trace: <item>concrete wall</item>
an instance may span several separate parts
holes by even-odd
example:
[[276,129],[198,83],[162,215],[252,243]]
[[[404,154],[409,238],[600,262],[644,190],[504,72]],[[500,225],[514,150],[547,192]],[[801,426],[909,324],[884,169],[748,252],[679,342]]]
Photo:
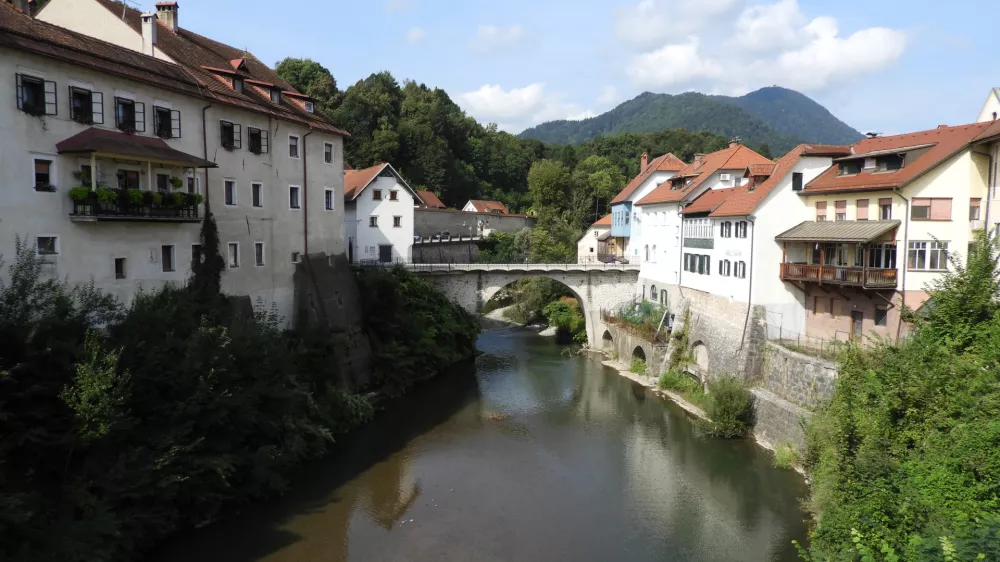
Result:
[[[141,33],[133,29],[119,17],[93,0],[52,0],[37,15],[37,19],[62,27],[80,31],[98,39],[142,53],[143,44]],[[176,62],[158,49],[154,49],[154,57],[171,62]],[[160,26],[157,33],[167,33],[166,28]],[[155,11],[152,6],[145,5],[146,11]]]
[[524,215],[499,215],[487,213],[466,212],[453,209],[443,209],[415,208],[414,213],[414,234],[425,238],[430,237],[440,232],[450,232],[452,236],[477,236],[481,233],[479,229],[479,221],[485,221],[484,229],[487,235],[490,231],[507,232],[515,232],[527,227],[533,227],[538,219]]
[[801,453],[805,450],[806,444],[805,432],[803,427],[811,418],[811,412],[781,398],[766,390],[756,388],[752,389],[755,398],[756,414],[757,418],[753,432],[756,439],[768,448],[773,449],[779,444],[788,443],[792,445]]
[[664,372],[668,356],[668,346],[664,344],[654,344],[621,328],[611,325],[606,325],[605,330],[601,335],[598,348],[604,351],[612,351],[616,352],[620,361],[631,365],[631,361],[640,356],[635,351],[640,348],[648,369],[646,374],[657,377]]
[[591,226],[578,241],[577,258],[577,263],[594,263],[598,261],[598,255],[607,252],[607,240],[602,241],[598,238],[609,231],[609,226]]
[[479,254],[478,239],[470,239],[463,239],[422,241],[412,244],[412,262],[426,264],[463,263],[476,263]]
[[[353,200],[345,204],[345,224],[348,240],[352,246],[354,261],[379,260],[379,246],[388,245],[392,247],[392,261],[410,261],[414,234],[414,195],[390,173],[386,171],[378,177]],[[373,194],[375,190],[381,190],[381,200],[374,199]],[[377,227],[370,226],[370,219],[377,216]],[[395,226],[395,217],[400,218],[400,226]],[[396,201],[391,198],[390,193],[396,193]]]

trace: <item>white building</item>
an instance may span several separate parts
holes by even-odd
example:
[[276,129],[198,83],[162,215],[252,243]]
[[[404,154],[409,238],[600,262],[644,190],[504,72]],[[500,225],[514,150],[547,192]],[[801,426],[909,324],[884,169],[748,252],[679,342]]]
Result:
[[578,241],[577,263],[582,264],[591,263],[606,262],[609,256],[607,247],[610,236],[611,220],[611,215],[609,214],[593,224]]
[[382,262],[402,261],[407,262],[411,260],[414,235],[414,206],[421,203],[420,199],[389,163],[382,163],[362,170],[348,170],[345,176],[345,223],[349,246],[349,257],[352,262],[376,260]]
[[[706,155],[695,155],[694,161],[680,170],[665,183],[651,190],[635,202],[636,222],[640,225],[639,236],[633,240],[633,245],[642,262],[639,279],[640,289],[645,296],[666,304],[667,297],[666,286],[680,283],[682,266],[682,225],[681,210],[708,190],[737,187],[744,184],[743,175],[748,166],[756,164],[773,164],[770,160],[737,143],[731,143],[728,148]],[[657,296],[652,296],[652,287],[657,287]]]
[[296,263],[306,253],[344,254],[343,210],[324,206],[327,191],[338,201],[343,191],[342,131],[312,112],[312,101],[284,82],[264,64],[243,51],[207,39],[177,26],[178,8],[175,3],[158,4],[159,18],[107,0],[51,0],[35,20],[0,1],[0,87],[9,97],[0,110],[0,173],[5,181],[4,220],[0,222],[0,253],[12,256],[16,235],[34,245],[50,274],[76,282],[94,282],[127,303],[141,286],[151,290],[167,282],[182,283],[189,277],[192,260],[199,255],[199,221],[209,204],[216,218],[227,268],[222,287],[229,294],[248,296],[291,320],[294,304],[292,278]]
[[505,205],[501,201],[479,200],[469,200],[461,211],[468,212],[485,213],[505,215],[509,213]]
[[687,165],[671,153],[666,153],[649,162],[647,153],[642,153],[640,163],[640,172],[610,202],[612,221],[611,238],[608,245],[609,253],[615,255],[617,259],[624,259],[636,263],[644,258],[639,252],[640,245],[635,242],[635,238],[641,236],[641,225],[636,212],[633,208],[635,202],[672,178],[676,172]]
[[976,122],[981,122],[994,121],[1000,119],[1000,87],[996,88],[992,88],[984,105]]

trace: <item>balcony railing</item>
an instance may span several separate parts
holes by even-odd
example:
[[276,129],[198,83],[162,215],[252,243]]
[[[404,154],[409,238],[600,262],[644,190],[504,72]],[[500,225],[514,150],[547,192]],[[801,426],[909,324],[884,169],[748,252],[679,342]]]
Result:
[[107,197],[99,198],[96,192],[89,193],[85,198],[73,200],[73,210],[70,217],[75,220],[100,221],[138,221],[161,222],[200,222],[199,206],[195,201],[195,196],[183,193],[157,193],[159,197],[150,192],[142,192],[142,201],[128,192],[136,190],[114,190],[116,195],[113,200]]
[[814,265],[787,263],[781,263],[780,276],[783,281],[801,281],[844,286],[856,286],[866,288],[897,288],[897,269],[849,267]]

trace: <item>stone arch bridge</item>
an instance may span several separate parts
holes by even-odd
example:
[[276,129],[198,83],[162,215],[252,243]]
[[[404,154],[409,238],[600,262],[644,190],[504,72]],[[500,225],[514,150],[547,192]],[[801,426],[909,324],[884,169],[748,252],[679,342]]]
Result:
[[586,318],[588,342],[591,347],[599,348],[606,328],[601,318],[601,310],[614,308],[636,297],[639,265],[597,263],[593,264],[408,264],[408,268],[414,272],[429,279],[443,293],[470,312],[479,313],[485,304],[501,289],[518,280],[531,277],[545,277],[566,285],[578,300]]

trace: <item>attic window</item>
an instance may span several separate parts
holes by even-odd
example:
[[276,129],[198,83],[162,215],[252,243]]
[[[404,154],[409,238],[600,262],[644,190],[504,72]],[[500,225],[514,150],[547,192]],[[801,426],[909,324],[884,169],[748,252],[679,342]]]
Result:
[[903,156],[897,154],[891,155],[881,156],[876,159],[876,166],[879,172],[893,171],[900,170],[903,166]]
[[305,101],[304,103],[304,107],[307,112],[312,113],[314,112],[314,106],[313,102],[309,101]]
[[232,82],[232,86],[235,91],[239,93],[243,93],[244,89],[244,82],[242,78],[237,77],[233,77]]
[[270,99],[272,103],[276,104],[280,104],[281,100],[281,90],[277,88],[271,88],[270,93]]
[[838,175],[855,175],[861,173],[863,165],[863,160],[850,160],[839,163]]

